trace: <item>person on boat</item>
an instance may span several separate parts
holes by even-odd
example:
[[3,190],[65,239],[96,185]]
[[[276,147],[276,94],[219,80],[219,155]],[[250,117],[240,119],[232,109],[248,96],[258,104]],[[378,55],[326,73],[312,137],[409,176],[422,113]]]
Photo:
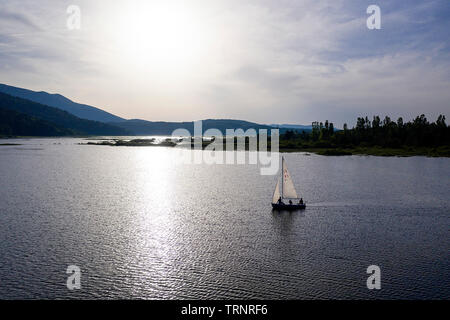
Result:
[[299,202],[299,205],[303,205],[304,203],[303,198],[301,198]]
[[281,195],[280,198],[279,198],[277,203],[280,205],[283,205],[284,203],[282,201]]
[[289,205],[293,205],[293,204],[292,200],[289,200]]

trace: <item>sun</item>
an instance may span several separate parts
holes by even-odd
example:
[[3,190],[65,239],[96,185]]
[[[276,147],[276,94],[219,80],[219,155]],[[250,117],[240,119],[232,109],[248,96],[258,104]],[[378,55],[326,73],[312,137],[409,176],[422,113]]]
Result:
[[149,69],[155,72],[170,72],[187,70],[194,67],[195,63],[200,62],[207,51],[207,42],[206,31],[195,11],[179,2],[173,3],[167,2],[141,1],[134,1],[123,6],[115,25],[113,39],[113,46],[120,63],[127,65],[133,65],[138,68]]

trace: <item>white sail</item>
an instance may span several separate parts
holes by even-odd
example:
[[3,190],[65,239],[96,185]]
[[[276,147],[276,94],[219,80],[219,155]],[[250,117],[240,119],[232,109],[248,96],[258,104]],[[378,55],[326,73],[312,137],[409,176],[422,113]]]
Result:
[[272,203],[277,203],[279,199],[281,196],[279,188],[280,183],[279,179],[278,181],[273,195],[273,198]]
[[292,180],[286,164],[284,158],[282,160],[282,171],[283,169],[282,178],[283,183],[282,186],[282,198],[295,199],[299,198],[296,191]]

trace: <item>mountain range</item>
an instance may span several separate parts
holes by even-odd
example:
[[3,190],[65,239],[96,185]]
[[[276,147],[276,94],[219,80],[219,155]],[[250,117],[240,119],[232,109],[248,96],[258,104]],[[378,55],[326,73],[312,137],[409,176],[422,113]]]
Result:
[[[186,129],[193,134],[194,122],[173,122],[151,121],[136,119],[128,120],[107,112],[99,108],[74,102],[59,94],[51,94],[42,91],[38,92],[21,88],[0,84],[0,104],[2,119],[0,123],[0,135],[32,135],[42,136],[75,135],[169,135],[176,129]],[[227,129],[241,129],[246,130],[252,128],[256,130],[279,128],[281,132],[288,130],[311,130],[311,126],[289,125],[265,125],[241,120],[223,119],[208,119],[202,121],[203,131],[212,128],[218,129],[224,134]]]
[[48,106],[57,108],[66,111],[79,118],[107,123],[108,122],[124,121],[125,119],[119,117],[95,107],[83,104],[76,103],[65,97],[59,94],[51,94],[42,91],[38,92],[21,88],[0,84],[0,92],[13,96],[39,103]]
[[[2,118],[0,130],[0,134],[7,135],[29,135],[25,133],[28,129],[23,132],[23,128],[18,126],[14,119],[17,119],[18,113],[28,116],[21,118],[23,127],[27,123],[41,126],[48,125],[52,126],[55,130],[52,136],[59,132],[63,135],[129,135],[128,131],[122,128],[106,123],[78,118],[72,114],[66,111],[17,97],[5,94],[0,92],[0,108],[4,117]],[[32,135],[46,136],[48,131],[38,134]]]

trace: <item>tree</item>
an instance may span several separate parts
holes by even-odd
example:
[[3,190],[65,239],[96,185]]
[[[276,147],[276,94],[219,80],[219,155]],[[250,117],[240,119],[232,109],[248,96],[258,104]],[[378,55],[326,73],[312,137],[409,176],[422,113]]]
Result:
[[439,116],[436,122],[436,125],[441,128],[445,128],[447,127],[446,122],[445,123],[446,117],[443,115],[439,115]]
[[376,146],[398,148],[403,146],[412,147],[444,147],[443,150],[450,150],[450,127],[446,124],[444,115],[440,115],[434,123],[429,123],[425,115],[421,115],[406,123],[400,116],[396,121],[391,121],[390,116],[385,116],[382,122],[379,116],[374,116],[372,121],[369,121],[368,117],[358,117],[355,128],[349,129],[346,123],[342,126],[344,130],[335,132],[333,123],[327,120],[324,123],[320,122],[313,122],[311,133],[302,132],[301,134],[287,132],[283,137],[294,140],[294,145],[303,145],[321,148],[334,148],[354,146],[363,146],[367,147]]
[[295,135],[294,131],[290,130],[287,130],[284,135],[284,138],[288,140],[292,140],[293,139]]
[[373,119],[372,124],[372,128],[377,129],[381,126],[380,125],[381,121],[379,116],[374,116]]
[[320,126],[318,122],[313,122],[312,125],[312,130],[311,137],[313,141],[317,141],[319,139],[320,133]]

